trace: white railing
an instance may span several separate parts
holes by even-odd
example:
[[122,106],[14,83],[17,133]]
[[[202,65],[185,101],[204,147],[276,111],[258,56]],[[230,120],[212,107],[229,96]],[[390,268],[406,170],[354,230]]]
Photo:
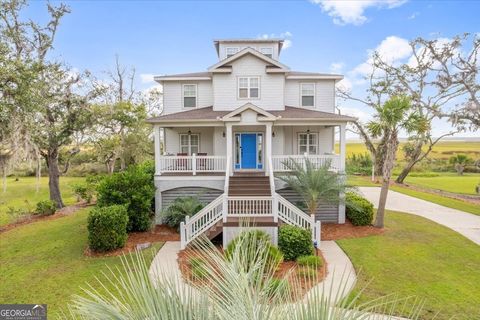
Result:
[[254,197],[250,196],[244,197],[232,196],[227,199],[228,212],[228,216],[237,217],[255,217],[270,216],[274,215],[273,198],[271,197]]
[[224,205],[224,199],[225,195],[222,194],[214,200],[192,217],[187,216],[185,222],[181,222],[180,227],[181,244],[181,248],[184,249],[186,245],[208,230],[218,222],[222,219],[223,215]]
[[293,161],[302,165],[305,165],[307,159],[316,167],[322,166],[330,162],[330,166],[331,170],[336,171],[340,170],[340,155],[308,155],[273,155],[272,158],[273,167],[273,171],[278,172],[285,172],[289,171],[288,167],[285,164]]
[[224,172],[227,167],[227,162],[225,156],[199,156],[194,154],[191,156],[160,156],[157,160],[159,163],[159,174],[166,173],[182,173],[186,172],[191,173],[194,175],[197,173],[206,172]]

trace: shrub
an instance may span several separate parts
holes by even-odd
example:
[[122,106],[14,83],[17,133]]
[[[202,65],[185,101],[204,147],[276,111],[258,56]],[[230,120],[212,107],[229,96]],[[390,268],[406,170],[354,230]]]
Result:
[[288,280],[286,279],[271,278],[266,284],[266,293],[268,297],[273,297],[274,295],[285,296],[290,290],[290,286]]
[[195,257],[189,260],[189,261],[191,268],[191,273],[194,279],[204,279],[207,275],[207,271],[205,265],[205,263],[201,258]]
[[346,170],[348,174],[365,175],[370,175],[372,170],[373,162],[371,156],[367,152],[363,154],[353,154],[348,156],[346,160]]
[[181,222],[184,221],[186,216],[192,216],[203,208],[203,204],[195,197],[181,197],[175,199],[173,203],[163,212],[163,218],[164,223],[171,227],[175,228],[179,228]]
[[113,206],[99,207],[92,209],[88,217],[88,236],[89,246],[92,250],[101,252],[108,251],[123,247],[127,239],[127,232],[128,216],[126,208],[121,205],[111,205]]
[[373,204],[358,194],[353,192],[346,192],[346,215],[353,225],[357,226],[361,226],[370,225],[372,221],[374,213]]
[[311,232],[305,229],[300,228],[295,226],[288,225],[284,225],[279,228],[278,242],[279,250],[283,253],[285,260],[294,260],[301,256],[314,254],[314,249],[311,237]]
[[101,207],[115,205],[124,205],[127,209],[129,220],[128,218],[127,232],[138,231],[144,231],[148,230],[151,224],[152,209],[152,200],[154,196],[155,190],[152,177],[139,167],[133,166],[125,171],[117,173],[104,177],[97,187],[98,196],[97,205]]
[[246,269],[253,264],[251,261],[259,261],[262,257],[259,249],[262,245],[267,248],[266,253],[267,257],[265,266],[266,270],[271,268],[276,269],[283,260],[283,256],[279,249],[271,244],[271,240],[269,235],[263,231],[259,230],[253,229],[244,231],[229,243],[225,251],[225,255],[228,260],[232,259],[235,251],[237,250],[237,246],[242,246],[242,252],[246,252],[248,256],[244,256],[242,261]]
[[316,269],[322,266],[323,265],[323,261],[321,257],[320,256],[310,255],[308,256],[302,256],[297,258],[297,261],[298,265],[306,267],[308,267]]
[[72,187],[75,194],[79,200],[83,200],[87,202],[87,203],[91,203],[92,199],[96,196],[96,190],[99,184],[102,180],[105,177],[101,175],[90,175],[86,177],[85,183],[78,184],[74,184]]
[[35,214],[44,215],[51,215],[55,213],[56,209],[56,203],[52,200],[42,200],[37,203],[36,208]]
[[317,271],[308,267],[305,267],[297,269],[297,275],[300,277],[308,279],[313,279],[317,277]]

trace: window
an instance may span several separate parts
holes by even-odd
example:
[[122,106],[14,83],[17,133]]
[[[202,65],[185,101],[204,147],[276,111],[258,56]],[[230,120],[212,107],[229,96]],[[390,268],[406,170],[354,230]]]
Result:
[[197,85],[195,84],[184,84],[183,87],[183,106],[186,108],[195,108],[197,104]]
[[238,96],[240,99],[255,98],[259,98],[259,77],[241,77],[239,78],[238,79]]
[[301,95],[301,106],[304,107],[314,107],[315,105],[315,98],[314,100],[315,94],[315,84],[313,83],[301,83],[301,89],[300,87]]
[[265,55],[269,57],[269,58],[273,58],[273,48],[269,47],[271,48],[260,48],[260,52]]
[[199,150],[199,134],[180,134],[180,151],[181,153],[185,153],[189,155],[198,154]]
[[307,153],[310,154],[317,154],[317,148],[318,142],[317,137],[317,133],[299,133],[298,136],[298,153],[301,154]]
[[239,48],[237,47],[227,47],[226,50],[226,58],[230,58],[229,57],[234,55],[235,54],[239,51]]

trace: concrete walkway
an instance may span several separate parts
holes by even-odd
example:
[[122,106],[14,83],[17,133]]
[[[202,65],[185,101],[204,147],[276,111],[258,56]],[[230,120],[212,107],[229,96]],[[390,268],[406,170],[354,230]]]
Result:
[[180,241],[167,241],[161,248],[157,253],[153,260],[149,269],[150,277],[156,284],[160,274],[168,275],[168,277],[172,279],[176,279],[181,284],[183,280],[177,260],[177,255],[180,250]]
[[[480,246],[480,216],[468,213],[458,210],[446,207],[427,201],[390,190],[388,193],[386,209],[414,214],[424,217],[449,228],[459,233]],[[380,187],[358,187],[359,191],[370,201],[377,207],[380,194]]]

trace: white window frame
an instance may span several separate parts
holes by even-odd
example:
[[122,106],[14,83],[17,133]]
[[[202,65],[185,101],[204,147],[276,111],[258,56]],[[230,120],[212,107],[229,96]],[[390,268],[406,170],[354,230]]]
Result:
[[[198,86],[197,84],[189,83],[184,83],[186,84],[182,84],[182,107],[188,109],[190,109],[197,108],[198,104]],[[191,98],[194,96],[185,96],[185,87],[187,86],[194,86],[195,88],[195,106],[193,107],[186,107],[185,104],[185,98]]]
[[[240,76],[242,77],[237,77],[237,99],[242,100],[250,99],[250,100],[254,99],[256,100],[260,99],[261,94],[260,93],[260,89],[261,85],[260,84],[260,79],[262,79],[258,76]],[[256,97],[251,97],[251,91],[249,91],[253,88],[257,88],[258,90],[258,96]],[[240,87],[240,79],[248,79],[247,82],[247,87]],[[247,97],[240,97],[240,89],[247,89]],[[251,79],[257,79],[258,86],[256,87],[252,87],[251,84]]]
[[[300,106],[302,107],[306,107],[315,108],[316,102],[315,95],[316,97],[316,84],[313,82],[303,82],[301,83],[300,84]],[[303,86],[305,85],[313,85],[313,100],[313,105],[303,105],[303,96],[308,97],[312,96],[312,95],[304,95],[303,92]]]
[[[273,59],[273,51],[274,51],[272,47],[264,47],[260,48],[260,53],[264,54],[264,55],[268,56]],[[267,50],[270,52],[265,52]]]
[[[228,58],[233,55],[239,52],[240,50],[240,48],[238,47],[226,47],[225,50],[225,58]],[[232,49],[236,52],[232,53],[229,53],[229,50],[233,50]]]
[[[300,147],[302,146],[306,146],[307,154],[311,154],[309,150],[310,150],[310,146],[315,146],[315,150],[316,149],[314,154],[319,154],[319,141],[318,136],[319,138],[318,132],[298,132],[297,135],[297,154],[305,154],[300,151]],[[306,144],[300,144],[300,139],[301,135],[306,135]],[[311,145],[309,137],[311,135],[315,136],[316,143]]]
[[[183,147],[187,147],[188,149],[188,153],[187,151],[188,156],[191,156],[192,155],[191,148],[192,150],[191,137],[193,136],[197,136],[198,141],[197,150],[198,150],[197,153],[200,152],[200,134],[198,133],[180,133],[179,136],[179,153],[182,153],[182,149]],[[188,136],[188,144],[182,144],[182,136]]]

